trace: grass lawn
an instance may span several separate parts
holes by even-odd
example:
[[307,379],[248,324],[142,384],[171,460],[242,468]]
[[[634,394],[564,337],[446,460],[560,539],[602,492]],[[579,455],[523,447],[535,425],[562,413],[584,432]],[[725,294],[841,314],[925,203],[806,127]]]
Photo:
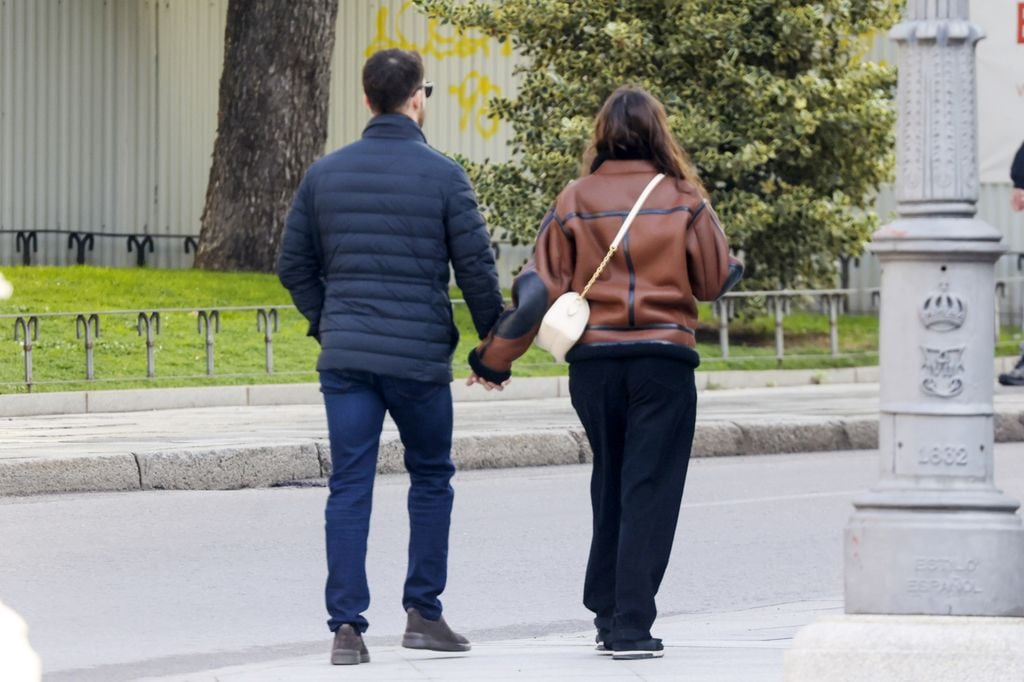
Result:
[[[95,381],[85,381],[84,341],[76,338],[75,317],[39,317],[39,337],[33,348],[35,391],[313,381],[318,345],[305,335],[306,321],[290,305],[290,298],[273,275],[142,269],[78,267],[12,267],[2,272],[15,288],[14,298],[0,303],[0,315],[82,312],[129,311],[135,314],[100,314],[100,333],[94,348]],[[876,364],[877,318],[855,314],[839,318],[841,357],[829,356],[827,319],[821,314],[796,312],[786,317],[786,368],[819,368]],[[703,305],[699,347],[705,369],[769,369],[778,367],[774,349],[774,321],[766,315],[731,324],[730,360],[721,359],[717,339],[717,327],[708,307]],[[281,304],[279,330],[273,335],[274,375],[266,374],[264,336],[256,327],[256,311],[222,312],[220,332],[215,335],[215,375],[206,377],[205,337],[197,331],[197,309]],[[14,318],[0,317],[0,393],[25,392],[22,344],[13,340]],[[146,379],[146,344],[137,329],[137,311],[185,307],[189,311],[163,313],[155,350],[156,379]],[[547,353],[533,346],[516,366],[515,376],[563,375],[567,366],[553,363]],[[456,376],[468,376],[465,359],[476,338],[466,307],[458,304],[454,310],[462,338],[454,360]],[[1005,332],[999,351],[1003,354],[1015,354],[1017,338]]]

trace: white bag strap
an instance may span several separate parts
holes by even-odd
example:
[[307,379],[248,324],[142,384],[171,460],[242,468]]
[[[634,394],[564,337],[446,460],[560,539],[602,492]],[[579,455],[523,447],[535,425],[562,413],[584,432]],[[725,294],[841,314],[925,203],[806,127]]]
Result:
[[584,299],[593,285],[602,273],[626,235],[632,223],[650,194],[666,175],[660,172],[650,181],[641,194],[626,217],[619,231],[611,244],[608,252],[580,295]]

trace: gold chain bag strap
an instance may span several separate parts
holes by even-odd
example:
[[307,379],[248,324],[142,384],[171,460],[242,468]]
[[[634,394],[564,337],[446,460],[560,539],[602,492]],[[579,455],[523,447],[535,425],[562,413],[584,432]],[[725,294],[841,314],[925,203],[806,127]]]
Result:
[[666,175],[658,174],[647,185],[625,219],[604,258],[581,293],[569,292],[560,296],[549,309],[543,319],[535,341],[538,346],[550,352],[558,362],[564,362],[566,354],[576,344],[586,328],[590,311],[586,296],[614,255],[632,223],[650,194]]

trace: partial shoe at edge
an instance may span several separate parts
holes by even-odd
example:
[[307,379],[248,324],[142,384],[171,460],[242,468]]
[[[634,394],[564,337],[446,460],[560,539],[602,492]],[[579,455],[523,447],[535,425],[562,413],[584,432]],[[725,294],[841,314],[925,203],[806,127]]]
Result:
[[414,608],[408,608],[407,613],[407,627],[401,645],[406,648],[447,652],[465,652],[471,649],[469,641],[464,637],[452,631],[442,616],[436,621],[432,621],[425,618]]

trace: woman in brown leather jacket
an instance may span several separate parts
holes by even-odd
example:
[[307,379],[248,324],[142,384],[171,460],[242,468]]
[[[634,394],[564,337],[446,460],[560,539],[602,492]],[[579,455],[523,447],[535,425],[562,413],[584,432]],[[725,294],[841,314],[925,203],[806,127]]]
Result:
[[617,252],[588,295],[591,312],[585,333],[568,354],[572,403],[586,431],[594,456],[592,480],[593,535],[584,588],[584,605],[595,613],[598,649],[620,659],[662,657],[662,643],[649,632],[656,615],[655,597],[670,556],[694,433],[696,398],[694,371],[700,360],[694,348],[698,300],[715,300],[740,278],[742,266],[730,256],[725,235],[687,156],[671,134],[662,104],[643,90],[623,86],[608,98],[596,119],[593,143],[584,158],[584,175],[566,187],[540,226],[534,257],[513,284],[513,307],[504,312],[486,339],[471,354],[472,382],[498,387],[510,378],[512,362],[527,350],[548,307],[564,292],[581,291],[600,263],[634,202],[657,172],[667,174],[645,202]]

